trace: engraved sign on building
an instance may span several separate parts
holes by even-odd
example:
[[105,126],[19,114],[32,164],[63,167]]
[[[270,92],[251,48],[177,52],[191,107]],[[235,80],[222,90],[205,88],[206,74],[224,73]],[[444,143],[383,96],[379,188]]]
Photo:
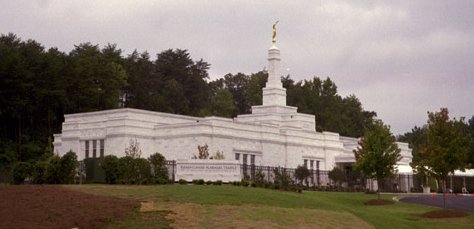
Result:
[[218,160],[204,160],[195,159],[191,160],[178,160],[176,164],[176,180],[182,179],[187,181],[191,181],[197,179],[202,179],[206,181],[215,181],[220,180],[224,182],[241,181],[240,165],[238,161]]

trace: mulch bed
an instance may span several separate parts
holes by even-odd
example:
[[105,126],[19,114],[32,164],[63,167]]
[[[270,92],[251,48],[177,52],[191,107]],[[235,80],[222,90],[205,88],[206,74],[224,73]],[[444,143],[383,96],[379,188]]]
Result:
[[426,218],[447,218],[464,217],[468,215],[466,212],[455,210],[446,209],[442,209],[440,210],[435,210],[422,214],[421,217]]
[[132,213],[133,209],[139,206],[139,201],[122,199],[112,197],[100,196],[78,192],[66,189],[60,186],[50,185],[0,185],[0,216],[1,228],[72,228],[76,227],[81,228],[97,228],[111,220],[126,217]]
[[380,199],[382,200],[372,199],[365,203],[367,205],[372,205],[376,206],[381,205],[390,205],[395,203],[394,201],[390,200],[386,200]]
[[437,218],[454,218],[467,216],[467,213],[462,211],[447,209],[439,209],[441,210],[436,210],[427,212],[421,215],[421,217],[426,218],[436,219]]

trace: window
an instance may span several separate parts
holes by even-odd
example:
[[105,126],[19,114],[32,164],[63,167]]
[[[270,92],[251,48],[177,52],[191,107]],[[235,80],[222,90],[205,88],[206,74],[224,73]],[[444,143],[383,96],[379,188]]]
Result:
[[85,158],[89,158],[89,142],[87,139],[85,142]]
[[304,159],[304,167],[307,168],[308,168],[308,165],[307,164],[308,160],[306,159]]
[[247,158],[248,154],[243,154],[243,164],[246,165],[247,163]]
[[313,170],[314,168],[314,160],[310,160],[310,169]]
[[255,155],[250,155],[250,159],[251,157],[250,162],[251,165],[255,165]]
[[316,161],[316,170],[319,170],[320,168],[319,169],[320,165],[320,161],[318,161],[320,160]]
[[104,156],[104,139],[101,139],[100,142],[100,157],[103,158]]
[[97,154],[96,156],[97,152],[97,140],[93,140],[92,142],[93,144],[92,148],[93,146],[93,152],[92,150],[93,154],[93,158],[96,158]]
[[239,153],[235,153],[235,160],[239,161],[240,159],[240,154]]

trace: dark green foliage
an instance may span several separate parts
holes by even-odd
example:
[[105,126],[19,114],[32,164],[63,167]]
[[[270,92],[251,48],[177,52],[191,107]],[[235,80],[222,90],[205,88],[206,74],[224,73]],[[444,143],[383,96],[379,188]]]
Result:
[[26,178],[30,178],[32,174],[32,167],[30,163],[24,162],[17,162],[13,167],[12,173],[13,179],[12,183],[13,182],[15,184],[21,184],[26,181],[25,180]]
[[[139,184],[143,183],[143,182],[148,180],[152,177],[151,174],[151,168],[150,164],[147,159],[141,158],[136,158],[135,161],[136,168],[137,172],[137,176],[136,178]],[[167,179],[163,179],[165,180],[165,183],[167,183]]]
[[196,179],[192,180],[192,183],[198,185],[204,185],[205,183],[206,182],[202,179]]
[[409,146],[412,150],[413,160],[412,158],[412,163],[416,165],[421,159],[420,156],[422,149],[422,148],[426,143],[427,139],[427,127],[425,124],[423,127],[419,127],[415,126],[411,131],[404,134],[398,137],[398,141],[405,142],[409,143]]
[[188,183],[186,180],[182,179],[181,178],[178,182],[178,183],[183,185]]
[[376,116],[376,113],[372,111],[365,111],[357,97],[351,95],[344,98],[337,94],[337,85],[329,78],[322,80],[316,76],[311,80],[306,80],[295,83],[289,76],[282,78],[283,85],[287,90],[287,104],[298,107],[298,111],[302,113],[314,114],[316,117],[317,131],[328,131],[337,132],[344,136],[355,137],[359,137],[363,135],[364,128],[371,123]]
[[234,100],[231,93],[228,89],[218,89],[215,93],[211,98],[210,103],[210,115],[232,118],[236,111],[236,108],[234,104]]
[[50,157],[47,161],[48,164],[45,177],[46,177],[46,183],[51,184],[59,184],[61,183],[63,179],[62,178],[61,163],[61,159],[59,156],[55,155],[55,156]]
[[469,148],[472,140],[464,131],[466,130],[463,117],[459,120],[454,119],[450,121],[448,110],[449,109],[443,108],[438,112],[429,112],[428,115],[427,140],[426,146],[422,149],[421,158],[418,168],[427,166],[429,168],[427,172],[442,182],[443,192],[446,192],[446,180],[448,175],[458,169],[462,170],[467,167]]
[[116,184],[116,183],[119,179],[120,175],[119,166],[119,159],[114,155],[107,155],[102,159],[101,164],[101,168],[104,170],[105,178],[106,183],[111,184]]
[[[65,113],[70,113],[118,108],[120,106],[189,115],[212,115],[230,117],[251,112],[252,105],[262,105],[262,89],[265,85],[268,74],[263,71],[250,75],[241,74],[227,74],[223,78],[207,82],[209,64],[202,60],[192,60],[187,50],[175,49],[166,50],[158,54],[156,61],[151,61],[148,52],[139,53],[135,51],[127,57],[122,57],[122,51],[114,45],[109,44],[102,48],[90,43],[81,43],[68,53],[64,53],[55,48],[47,50],[40,44],[33,40],[23,41],[13,34],[0,35],[0,183],[10,179],[11,166],[18,161],[27,161],[46,160],[53,155],[51,140],[53,133],[60,132]],[[288,94],[288,105],[299,106],[299,111],[316,115],[319,130],[339,132],[343,135],[357,137],[361,135],[363,127],[375,117],[375,113],[364,111],[356,96],[341,98],[337,93],[337,87],[329,78],[323,81],[316,77],[312,80],[296,83],[288,76],[282,79]]]
[[335,182],[337,186],[341,186],[344,181],[345,183],[347,179],[346,175],[343,170],[338,167],[334,167],[331,171],[329,171],[328,175],[329,179],[330,179]]
[[124,156],[119,159],[118,163],[118,167],[120,172],[120,176],[122,183],[129,184],[135,183],[138,176],[137,172],[134,158],[130,156]]
[[376,120],[364,133],[364,135],[359,142],[359,147],[354,151],[356,162],[354,166],[354,169],[362,172],[368,178],[376,179],[378,184],[379,190],[381,189],[385,179],[392,176],[396,172],[394,167],[397,162],[401,159],[400,150],[395,142],[395,139],[390,132],[389,126],[385,125],[380,120]]
[[222,180],[218,180],[211,183],[214,185],[222,185],[223,181],[222,183]]
[[308,170],[306,166],[300,165],[296,168],[295,172],[295,176],[299,181],[301,185],[305,179],[310,176],[310,171]]
[[253,183],[256,185],[254,186],[260,187],[264,187],[266,183],[265,179],[265,175],[262,170],[262,168],[258,168],[260,169],[257,169]]
[[207,186],[208,185],[212,185],[213,182],[210,180],[209,180],[205,182]]
[[289,189],[289,187],[293,185],[290,175],[286,170],[285,168],[275,168],[274,170],[275,180],[274,178],[274,183],[275,187],[277,187],[285,190]]
[[60,159],[60,166],[59,171],[61,172],[61,176],[60,183],[65,184],[75,183],[74,182],[74,178],[76,174],[76,169],[78,166],[77,156],[75,152],[70,151],[63,155]]
[[49,165],[47,161],[38,161],[34,164],[32,174],[32,182],[35,184],[42,184],[47,183],[47,172]]
[[149,156],[148,160],[150,163],[152,171],[152,175],[154,178],[167,179],[168,179],[168,170],[166,166],[166,160],[164,156],[159,153],[156,153]]

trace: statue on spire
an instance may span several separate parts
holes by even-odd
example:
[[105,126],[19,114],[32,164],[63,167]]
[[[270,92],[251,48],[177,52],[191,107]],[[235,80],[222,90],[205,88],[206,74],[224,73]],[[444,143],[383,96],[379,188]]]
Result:
[[272,41],[275,45],[276,41],[276,25],[277,25],[279,21],[277,20],[274,24],[273,22],[272,31]]

